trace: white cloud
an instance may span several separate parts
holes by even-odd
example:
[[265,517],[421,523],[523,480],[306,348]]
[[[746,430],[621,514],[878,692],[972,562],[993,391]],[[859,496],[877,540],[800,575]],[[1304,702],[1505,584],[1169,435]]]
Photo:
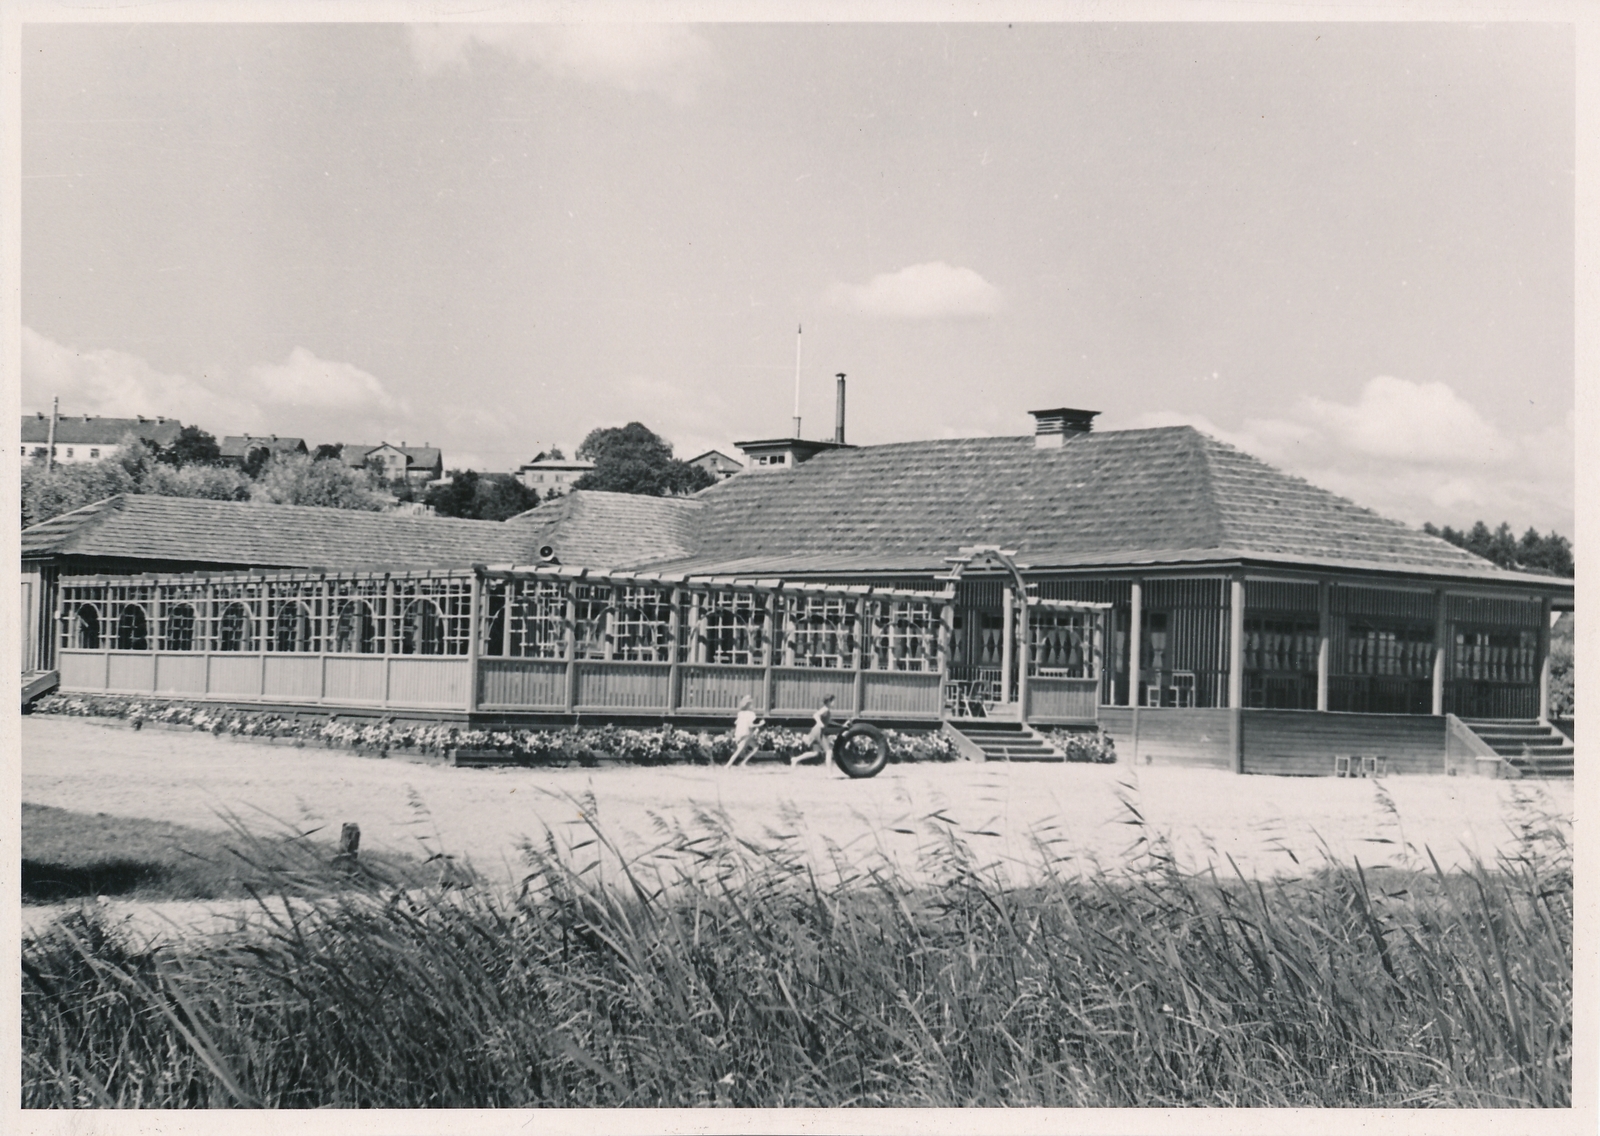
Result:
[[348,363],[321,360],[306,348],[296,346],[283,364],[258,364],[249,369],[249,377],[255,392],[263,401],[277,407],[318,411],[354,411],[381,418],[403,417],[407,412],[405,405],[390,394],[376,377]]
[[213,373],[196,377],[160,372],[138,356],[110,349],[81,350],[57,343],[25,326],[22,330],[22,399],[25,409],[49,411],[52,397],[59,396],[63,413],[114,417],[161,416],[176,418],[217,435],[266,432],[305,437],[312,443],[337,440],[366,441],[417,433],[406,429],[411,408],[374,376],[348,363],[320,359],[305,347],[295,347],[284,362],[255,364],[243,377]]
[[986,317],[997,313],[1003,305],[1002,293],[974,270],[936,261],[909,266],[893,273],[879,274],[864,284],[833,284],[823,296],[826,303],[871,317],[906,320],[930,320]]
[[252,401],[239,397],[232,383],[220,378],[200,379],[160,372],[138,356],[110,349],[80,350],[57,343],[25,326],[21,330],[22,362],[22,402],[26,409],[49,411],[52,397],[59,396],[63,413],[118,417],[141,415],[175,417],[187,423],[239,423],[238,430],[259,428],[260,410]]
[[1460,527],[1480,519],[1492,524],[1507,520],[1514,526],[1573,533],[1575,446],[1571,413],[1562,425],[1515,437],[1488,421],[1444,382],[1421,384],[1383,375],[1368,381],[1353,405],[1305,396],[1286,418],[1248,418],[1236,429],[1222,428],[1202,416],[1163,412],[1145,413],[1128,424],[1135,426],[1190,424],[1261,459],[1388,516],[1413,524],[1429,521]]
[[698,31],[684,24],[588,23],[564,25],[417,24],[408,29],[413,57],[427,75],[451,67],[469,65],[472,45],[539,67],[554,76],[614,87],[632,93],[650,91],[680,102],[689,102],[711,72],[713,59],[710,45]]

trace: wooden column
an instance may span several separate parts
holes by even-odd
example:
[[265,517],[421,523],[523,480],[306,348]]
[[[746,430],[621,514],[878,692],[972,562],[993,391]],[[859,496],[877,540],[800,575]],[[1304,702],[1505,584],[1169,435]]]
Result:
[[1316,710],[1327,713],[1329,706],[1329,672],[1331,657],[1331,606],[1330,583],[1321,579],[1318,583],[1318,616],[1319,620],[1316,689]]
[[1000,702],[1011,702],[1012,693],[1012,669],[1014,649],[1016,603],[1013,587],[1008,583],[1004,587],[1003,600],[1002,653]]
[[777,591],[769,592],[766,599],[767,621],[767,632],[763,639],[762,659],[763,663],[762,696],[761,700],[763,712],[770,713],[773,707],[773,668],[775,664],[776,646],[776,637]]
[[1142,580],[1135,579],[1131,583],[1131,598],[1127,648],[1128,656],[1128,706],[1136,708],[1139,704],[1139,688],[1140,684],[1142,621]]
[[566,614],[564,631],[567,666],[567,677],[565,697],[565,708],[568,713],[575,712],[577,685],[576,625],[576,601],[573,590],[574,584],[569,579],[566,590]]
[[1444,699],[1449,629],[1448,614],[1448,596],[1443,590],[1435,592],[1435,620],[1431,707],[1431,713],[1436,717],[1444,714]]
[[1244,683],[1244,583],[1242,578],[1236,576],[1230,580],[1229,615],[1229,666],[1228,707],[1235,709],[1242,708]]
[[469,715],[476,710],[478,698],[478,667],[480,655],[480,639],[486,630],[480,627],[484,606],[482,602],[483,579],[475,570],[469,584],[468,613],[468,690],[465,702],[465,710]]
[[865,674],[863,660],[860,614],[864,600],[857,598],[855,610],[857,614],[856,627],[856,634],[852,636],[851,664],[854,674],[853,686],[855,701],[855,711],[858,715],[864,713]]
[[681,609],[683,590],[675,587],[670,590],[669,623],[668,627],[669,673],[668,713],[675,712],[681,705],[680,665],[682,654],[680,644],[683,623]]
[[1019,597],[1020,629],[1020,647],[1018,654],[1017,698],[1019,709],[1019,720],[1025,723],[1028,710],[1027,698],[1028,682],[1028,674],[1031,663],[1031,608],[1025,587]]
[[[949,671],[953,647],[954,609],[953,599],[946,599],[940,606],[939,651],[940,685],[940,719],[948,717],[948,707],[945,694],[945,688],[949,678]],[[858,636],[856,656],[858,671],[860,668],[860,649]]]
[[1550,713],[1551,681],[1551,666],[1550,653],[1552,622],[1552,602],[1549,595],[1541,598],[1541,610],[1538,643],[1539,674],[1538,717],[1541,724],[1548,724]]

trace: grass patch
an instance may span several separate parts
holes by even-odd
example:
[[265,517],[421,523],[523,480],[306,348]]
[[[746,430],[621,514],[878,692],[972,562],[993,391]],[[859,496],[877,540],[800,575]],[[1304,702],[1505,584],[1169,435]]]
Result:
[[1014,888],[983,876],[969,850],[930,817],[922,883],[912,884],[886,861],[841,857],[824,885],[792,837],[757,845],[735,837],[725,818],[705,813],[686,829],[663,824],[663,856],[622,861],[596,824],[586,844],[528,846],[521,890],[507,896],[459,874],[450,885],[407,890],[375,881],[314,900],[305,917],[231,940],[141,948],[92,915],[76,915],[24,947],[22,1009],[24,1106],[481,1107],[538,1106],[1567,1106],[1571,1100],[1572,874],[1564,824],[1530,820],[1515,853],[1466,873],[1444,873],[1428,862],[1376,878],[1357,863],[1329,863],[1300,877],[1267,881],[1177,872],[1161,841],[1138,828],[1129,861],[1115,873],[1081,872],[1040,845],[1038,883]]
[[[277,836],[264,836],[235,825],[225,832],[213,832],[151,819],[90,814],[24,802],[22,806],[22,902],[36,904],[111,895],[147,901],[236,899],[264,892],[302,896],[323,894],[351,884],[350,870],[333,867],[337,831],[289,829]],[[417,869],[416,863],[401,857],[367,852],[358,857],[359,871],[397,878]]]

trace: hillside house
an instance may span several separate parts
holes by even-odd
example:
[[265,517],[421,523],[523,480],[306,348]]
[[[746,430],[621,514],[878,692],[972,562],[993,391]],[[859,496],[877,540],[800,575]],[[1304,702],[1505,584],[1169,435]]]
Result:
[[44,460],[49,453],[53,429],[56,462],[70,464],[96,461],[115,456],[120,450],[122,440],[130,434],[150,443],[165,447],[175,442],[183,429],[182,423],[173,418],[136,416],[132,418],[92,416],[57,416],[53,423],[50,415],[41,413],[21,417],[21,453],[23,461]]
[[560,458],[539,458],[519,466],[516,477],[527,487],[547,498],[552,490],[559,495],[566,494],[571,490],[573,483],[594,468],[594,463],[585,460]]
[[265,454],[270,457],[295,454],[308,454],[305,439],[273,435],[259,436],[248,435],[238,436],[225,436],[219,444],[219,458],[221,463],[243,468],[258,454]]
[[420,487],[443,477],[442,450],[429,446],[411,447],[402,442],[398,445],[383,443],[373,445],[345,443],[341,445],[340,457],[349,467],[370,469],[387,482],[405,481]]
[[687,464],[704,469],[719,480],[732,476],[743,471],[745,467],[742,463],[716,450],[710,450],[688,460]]

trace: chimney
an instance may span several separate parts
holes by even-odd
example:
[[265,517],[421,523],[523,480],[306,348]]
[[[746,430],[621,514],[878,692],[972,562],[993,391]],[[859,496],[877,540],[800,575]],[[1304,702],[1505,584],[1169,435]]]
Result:
[[837,382],[836,425],[834,442],[840,446],[845,444],[845,414],[846,392],[846,373],[837,373]]
[[1092,428],[1092,422],[1099,412],[1072,408],[1056,408],[1029,412],[1036,420],[1035,445],[1037,449],[1058,448],[1063,445],[1068,435],[1089,433]]

